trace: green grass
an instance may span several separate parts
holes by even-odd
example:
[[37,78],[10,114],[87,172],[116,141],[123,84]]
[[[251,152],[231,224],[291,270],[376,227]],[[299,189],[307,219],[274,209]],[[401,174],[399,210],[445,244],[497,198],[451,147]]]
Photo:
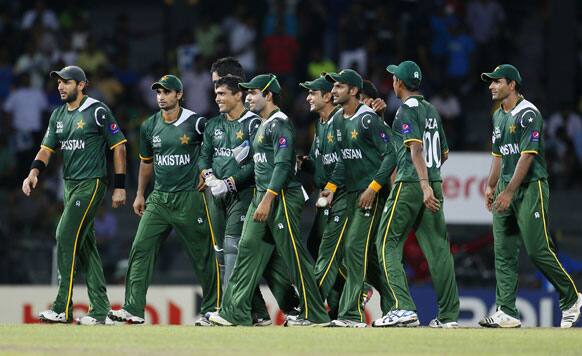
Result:
[[206,328],[186,326],[113,326],[84,327],[72,325],[0,325],[0,354],[116,354],[120,353],[143,354],[212,354],[216,355],[233,354],[306,354],[325,355],[352,354],[433,354],[442,355],[509,354],[582,354],[582,329],[562,330],[558,329],[528,328],[512,330],[478,329],[436,330],[426,328],[406,329],[381,329],[291,328],[276,327],[256,328]]

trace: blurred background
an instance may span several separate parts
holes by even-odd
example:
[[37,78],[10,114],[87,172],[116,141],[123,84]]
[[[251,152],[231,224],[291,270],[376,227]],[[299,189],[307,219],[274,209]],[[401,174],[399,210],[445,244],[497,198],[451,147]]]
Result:
[[[29,200],[19,190],[41,141],[52,109],[61,104],[54,81],[49,79],[48,72],[73,63],[84,68],[90,81],[89,94],[110,106],[128,140],[128,206],[114,211],[106,200],[94,224],[108,284],[123,284],[127,257],[138,222],[131,208],[137,183],[139,124],[158,108],[150,85],[164,73],[179,74],[185,85],[185,107],[211,117],[217,113],[210,75],[210,64],[219,57],[234,56],[243,64],[248,76],[266,72],[276,73],[284,89],[283,110],[291,116],[298,132],[299,152],[308,152],[315,116],[309,113],[299,82],[318,76],[321,72],[353,67],[374,83],[388,106],[385,119],[389,124],[400,103],[391,91],[391,78],[385,70],[386,65],[408,59],[415,60],[423,70],[422,91],[441,113],[452,154],[459,152],[490,153],[492,103],[485,83],[480,81],[479,74],[507,61],[517,66],[524,78],[522,93],[540,109],[545,119],[546,151],[552,192],[550,216],[552,236],[559,249],[559,256],[576,281],[582,287],[582,167],[582,4],[577,0],[545,1],[450,0],[400,1],[344,0],[293,0],[215,1],[195,0],[137,1],[0,1],[0,284],[51,284],[54,233],[62,208],[62,178],[59,154],[42,176],[40,185]],[[494,287],[491,225],[487,222],[468,222],[448,220],[460,287]],[[194,278],[190,264],[177,239],[170,237],[160,252],[154,283],[191,284]],[[412,235],[406,247],[406,262],[412,285],[430,285],[426,263]],[[520,288],[551,290],[522,252]],[[302,236],[307,236],[313,210],[312,203],[305,210]],[[487,172],[487,161],[469,168]],[[309,188],[309,177],[302,177]]]

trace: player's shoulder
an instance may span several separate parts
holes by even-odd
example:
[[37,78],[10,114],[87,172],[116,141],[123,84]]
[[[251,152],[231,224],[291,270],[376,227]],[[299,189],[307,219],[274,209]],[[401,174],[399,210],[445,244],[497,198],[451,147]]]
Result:
[[511,112],[511,115],[517,120],[522,121],[526,119],[543,119],[539,110],[534,104],[527,100],[523,98],[516,106]]
[[224,115],[222,114],[220,114],[206,119],[206,126],[207,128],[214,127],[218,125],[226,119]]

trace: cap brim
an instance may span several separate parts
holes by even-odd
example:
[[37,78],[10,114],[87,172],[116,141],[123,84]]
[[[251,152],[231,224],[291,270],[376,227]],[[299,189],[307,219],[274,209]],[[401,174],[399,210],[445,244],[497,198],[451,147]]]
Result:
[[52,78],[58,78],[62,79],[67,80],[73,79],[68,77],[67,77],[63,75],[61,71],[51,71],[49,75]]
[[162,89],[170,90],[167,88],[159,82],[156,82],[152,84],[151,89],[151,90],[155,90],[159,88],[164,88]]
[[258,89],[249,82],[245,83],[240,83],[237,85],[241,88],[246,89]]
[[498,74],[496,74],[493,72],[489,73],[482,73],[481,76],[481,80],[485,82],[489,82],[495,79],[499,79],[503,78],[503,76]]
[[392,74],[396,74],[396,71],[398,67],[397,65],[391,64],[393,65],[388,65],[386,68],[387,71]]
[[298,84],[302,87],[309,90],[320,90],[314,87],[313,82],[308,81]]
[[339,74],[335,73],[328,73],[325,75],[325,79],[329,82],[333,83],[338,82],[340,82],[341,77]]

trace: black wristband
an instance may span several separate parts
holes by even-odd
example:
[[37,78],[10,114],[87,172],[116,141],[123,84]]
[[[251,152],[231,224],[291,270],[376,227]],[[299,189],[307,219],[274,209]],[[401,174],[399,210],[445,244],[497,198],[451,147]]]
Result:
[[32,163],[30,168],[31,170],[36,168],[39,172],[39,176],[46,167],[46,164],[41,160],[35,159]]
[[114,177],[114,189],[125,189],[125,182],[126,174],[115,174]]

